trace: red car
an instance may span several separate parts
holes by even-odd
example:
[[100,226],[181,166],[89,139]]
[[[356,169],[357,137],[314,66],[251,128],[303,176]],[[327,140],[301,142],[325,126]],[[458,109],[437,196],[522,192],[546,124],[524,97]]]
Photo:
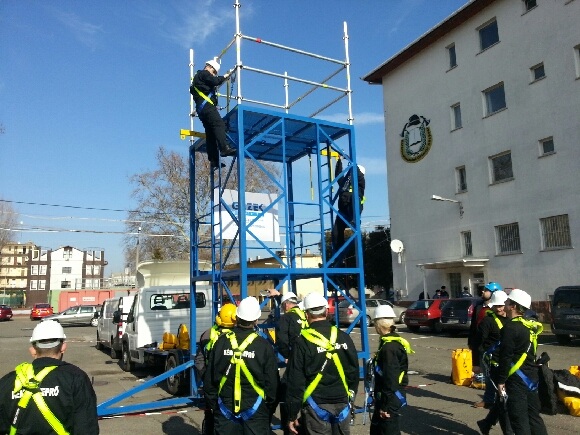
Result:
[[335,296],[330,295],[329,294],[328,299],[327,319],[331,321],[335,320],[336,305],[337,307],[340,302],[341,302],[345,300],[346,299],[342,296],[335,297]]
[[11,319],[13,315],[11,307],[6,305],[0,305],[0,320],[11,320]]
[[426,299],[414,301],[407,309],[404,321],[410,331],[415,332],[419,332],[421,325],[429,328],[434,332],[438,333],[442,331],[441,322],[440,324],[441,310],[448,300],[448,299]]
[[51,305],[47,303],[36,303],[31,310],[30,317],[31,320],[37,320],[45,317],[54,314],[53,309]]

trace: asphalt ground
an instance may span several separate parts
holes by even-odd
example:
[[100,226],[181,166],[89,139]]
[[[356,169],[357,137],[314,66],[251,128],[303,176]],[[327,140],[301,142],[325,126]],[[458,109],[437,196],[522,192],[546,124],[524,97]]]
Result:
[[[478,434],[476,421],[483,418],[487,411],[470,407],[473,403],[481,400],[482,391],[473,388],[456,386],[450,383],[452,349],[466,347],[466,336],[435,335],[425,330],[416,334],[408,332],[405,326],[399,326],[399,333],[409,340],[416,353],[409,356],[410,385],[407,391],[408,406],[402,413],[401,427],[404,434]],[[148,370],[139,370],[133,373],[125,373],[120,367],[117,360],[111,360],[108,353],[95,348],[96,329],[92,327],[66,327],[68,346],[64,359],[80,367],[94,379],[94,387],[99,403],[139,385],[153,375]],[[100,424],[101,434],[138,433],[142,435],[151,434],[200,434],[203,412],[197,408],[187,407],[179,409],[168,409],[155,412],[101,419]],[[0,355],[0,375],[4,375],[22,361],[30,360],[28,340],[36,323],[23,316],[18,316],[9,321],[0,323],[0,341],[2,348]],[[550,332],[545,332],[539,339],[538,353],[547,352],[551,356],[550,367],[554,369],[567,369],[571,365],[580,365],[580,340],[574,340],[570,346],[560,346]],[[578,433],[579,419],[565,414],[552,416],[542,415],[550,434],[569,433]],[[120,404],[151,402],[170,397],[163,388],[155,385]],[[358,413],[350,432],[354,435],[366,434],[370,431],[369,418],[363,426],[363,413]],[[370,333],[370,348],[373,353],[378,348],[378,338],[373,329]],[[364,402],[364,390],[361,383],[355,404],[360,408]],[[357,343],[357,331],[352,331],[353,340]],[[502,433],[497,426],[491,433]]]

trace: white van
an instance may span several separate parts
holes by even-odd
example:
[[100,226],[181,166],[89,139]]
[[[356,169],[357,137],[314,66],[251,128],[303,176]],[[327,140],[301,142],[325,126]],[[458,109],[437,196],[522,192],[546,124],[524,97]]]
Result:
[[190,306],[196,307],[196,332],[197,336],[212,326],[212,294],[210,285],[197,286],[194,304],[190,300],[190,290],[189,285],[176,286],[155,286],[140,289],[135,296],[126,323],[126,328],[122,340],[122,358],[121,365],[124,370],[131,371],[136,363],[151,365],[164,365],[163,355],[154,352],[162,340],[164,332],[177,333],[179,326],[183,323],[189,327],[190,321]]
[[97,327],[97,348],[101,349],[106,347],[110,349],[111,358],[115,359],[118,358],[122,349],[122,338],[125,331],[126,320],[134,299],[134,295],[128,295],[108,299],[104,301]]

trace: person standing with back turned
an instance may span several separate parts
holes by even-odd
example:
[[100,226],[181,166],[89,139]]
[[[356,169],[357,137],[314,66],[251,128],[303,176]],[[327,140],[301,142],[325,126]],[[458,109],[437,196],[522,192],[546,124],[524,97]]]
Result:
[[34,329],[30,340],[31,344],[30,351],[33,358],[33,363],[23,362],[17,368],[0,379],[0,434],[39,435],[55,434],[60,435],[94,435],[99,433],[96,404],[96,396],[87,374],[76,366],[62,361],[67,346],[63,328],[57,321],[47,320],[38,324]]
[[206,147],[208,158],[212,167],[216,168],[219,164],[219,158],[220,154],[224,157],[235,155],[237,150],[229,146],[226,137],[226,126],[217,108],[218,101],[217,96],[217,89],[231,74],[229,70],[224,76],[218,76],[220,65],[215,59],[207,61],[203,70],[198,70],[193,79],[190,91],[196,105],[196,111],[204,127],[206,135]]

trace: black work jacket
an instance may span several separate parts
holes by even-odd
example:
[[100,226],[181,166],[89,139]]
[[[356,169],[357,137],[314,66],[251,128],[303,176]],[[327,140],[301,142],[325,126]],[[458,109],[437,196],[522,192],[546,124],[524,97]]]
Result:
[[537,382],[539,378],[538,367],[535,363],[535,355],[533,345],[530,346],[530,330],[523,324],[519,321],[513,321],[516,319],[511,319],[511,321],[507,321],[504,326],[501,333],[501,342],[499,355],[498,384],[508,384],[511,382],[523,382],[516,372],[507,378],[513,362],[515,364],[520,358],[524,352],[528,352],[526,358],[520,369],[532,382]]
[[201,97],[195,89],[196,88],[211,99],[216,107],[218,102],[217,95],[217,87],[221,85],[226,79],[222,76],[215,76],[205,69],[203,69],[197,71],[197,72],[190,87],[190,92],[193,96],[196,105],[200,105],[205,101],[203,97]]
[[[69,433],[73,435],[90,435],[99,434],[96,406],[96,396],[90,381],[86,373],[76,366],[53,358],[39,357],[32,361],[35,375],[44,368],[50,366],[58,367],[48,374],[40,384],[44,400],[51,411]],[[13,395],[16,375],[14,370],[0,379],[0,434],[8,434],[20,399],[20,394]],[[49,435],[55,433],[49,424],[39,411],[32,397],[26,408],[20,416],[17,433],[24,435]]]
[[[231,364],[232,352],[232,347],[228,334],[221,334],[209,354],[207,369],[204,376],[204,391],[211,407],[214,411],[218,411],[218,394],[220,381],[229,369],[226,381],[219,395],[225,405],[230,411],[234,412],[234,397],[235,365]],[[256,384],[264,390],[266,404],[271,411],[275,404],[279,382],[279,378],[276,358],[272,347],[268,341],[259,335],[245,350],[247,351],[242,358],[253,377]],[[245,411],[253,406],[257,399],[258,395],[242,371],[240,369],[241,383],[241,411]],[[242,346],[243,341],[255,330],[235,327],[231,330],[236,338],[238,346]]]
[[285,359],[289,358],[291,350],[295,342],[301,334],[302,326],[302,320],[299,315],[294,312],[289,312],[281,316],[276,328],[276,342],[278,351]]
[[[286,400],[290,419],[295,420],[302,407],[304,392],[320,371],[326,359],[326,349],[320,349],[301,335],[296,341],[288,362],[287,372],[285,375],[288,380],[287,395]],[[318,405],[336,403],[348,403],[348,396],[335,364],[330,360],[322,374],[322,377],[317,387],[312,394],[312,398]],[[356,393],[358,388],[359,376],[358,356],[353,342],[350,336],[343,331],[339,330],[335,347],[343,368],[348,388]],[[332,325],[326,320],[320,320],[312,323],[310,327],[329,339]]]
[[[488,349],[499,341],[501,337],[501,330],[492,314],[487,313],[479,325],[477,330],[477,334],[475,338],[474,345],[478,350],[479,354],[482,356]],[[497,316],[503,326],[508,321],[507,317]],[[493,353],[494,358],[497,362],[497,358],[499,354],[499,346]]]
[[[404,394],[404,389],[408,384],[408,357],[405,348],[398,342],[381,342],[374,365],[380,369],[380,373],[375,373],[375,393],[376,405],[382,411],[393,413],[400,409],[401,405],[401,401],[394,393],[398,391]],[[400,337],[395,333],[390,333],[383,336],[386,337]],[[400,381],[401,373],[404,373]]]
[[[350,206],[352,203],[352,189],[353,184],[352,179],[352,169],[345,175],[338,180],[339,190],[339,207],[344,208]],[[359,203],[363,200],[366,184],[364,175],[357,166],[356,168],[357,172],[358,189],[359,197]],[[343,171],[342,160],[338,158],[335,168],[335,174],[338,174]]]

